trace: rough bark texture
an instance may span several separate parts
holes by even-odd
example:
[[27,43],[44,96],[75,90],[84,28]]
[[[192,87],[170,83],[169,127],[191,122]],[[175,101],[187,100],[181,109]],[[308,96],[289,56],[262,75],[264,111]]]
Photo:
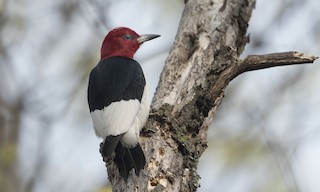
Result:
[[117,169],[110,159],[105,159],[107,165],[109,178],[113,187],[113,191],[166,191],[170,192],[177,191],[196,191],[199,186],[199,177],[196,171],[199,158],[207,147],[207,129],[212,124],[212,119],[223,96],[224,90],[231,80],[243,72],[277,66],[313,62],[317,57],[307,56],[301,53],[291,52],[271,54],[258,56],[249,56],[243,60],[239,57],[249,39],[246,35],[249,19],[255,4],[255,0],[190,0],[186,3],[174,44],[166,61],[165,67],[161,75],[158,87],[152,103],[152,110],[146,126],[141,133],[141,143],[147,158],[147,165],[138,178],[132,171],[127,183],[120,177]]

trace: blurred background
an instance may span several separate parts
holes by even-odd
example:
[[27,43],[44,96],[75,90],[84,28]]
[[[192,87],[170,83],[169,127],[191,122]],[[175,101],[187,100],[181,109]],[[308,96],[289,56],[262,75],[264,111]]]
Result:
[[[0,192],[94,192],[111,191],[103,162],[98,151],[100,140],[95,136],[87,105],[86,92],[89,71],[98,63],[101,43],[106,33],[114,27],[127,26],[140,33],[150,33],[161,34],[161,38],[143,45],[136,55],[144,70],[153,94],[166,57],[173,42],[183,8],[183,0],[111,0],[107,1],[99,0],[70,1],[58,0],[0,0]],[[220,191],[227,192],[320,192],[320,69],[318,60],[315,64],[280,67],[246,73],[232,81],[225,93],[225,97],[218,111],[208,135],[208,148],[200,159],[199,172],[201,179],[200,192]],[[244,52],[243,57],[249,54],[260,54],[293,50],[320,56],[320,0],[257,0],[256,8],[253,13],[248,31],[252,40]]]

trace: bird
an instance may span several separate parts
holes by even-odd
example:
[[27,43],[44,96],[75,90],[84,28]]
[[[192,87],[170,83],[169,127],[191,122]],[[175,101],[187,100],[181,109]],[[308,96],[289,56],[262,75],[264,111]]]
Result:
[[137,177],[146,164],[146,159],[143,151],[139,143],[139,137],[140,131],[144,126],[149,115],[150,107],[148,97],[148,89],[144,74],[140,65],[133,57],[136,52],[144,42],[160,37],[160,35],[152,34],[146,34],[140,35],[131,29],[126,27],[119,27],[110,31],[104,38],[101,48],[100,60],[96,66],[90,72],[88,85],[87,96],[89,108],[93,123],[94,130],[97,136],[103,138],[101,150],[102,157],[111,158],[114,151],[115,153],[113,161],[118,168],[120,176],[127,181],[130,172],[133,168]]

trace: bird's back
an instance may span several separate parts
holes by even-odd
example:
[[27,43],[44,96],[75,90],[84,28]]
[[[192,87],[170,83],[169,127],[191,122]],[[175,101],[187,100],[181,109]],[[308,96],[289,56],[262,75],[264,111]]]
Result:
[[91,71],[89,79],[88,94],[88,99],[89,107],[91,112],[95,110],[101,110],[105,107],[109,106],[113,102],[115,102],[123,100],[127,101],[131,99],[136,99],[141,101],[144,89],[145,83],[146,85],[145,78],[143,72],[139,63],[134,60],[129,58],[119,57],[111,57],[103,60],[99,62],[97,66]]

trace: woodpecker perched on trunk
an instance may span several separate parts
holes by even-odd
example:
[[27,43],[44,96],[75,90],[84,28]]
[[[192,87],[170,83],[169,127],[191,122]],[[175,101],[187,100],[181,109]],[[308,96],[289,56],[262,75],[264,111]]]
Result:
[[149,106],[146,81],[141,67],[139,63],[132,58],[142,43],[153,39],[159,37],[159,35],[147,34],[149,35],[139,35],[129,28],[121,27],[108,32],[102,44],[101,51],[101,60],[90,73],[88,89],[88,102],[96,135],[104,139],[102,150],[103,157],[110,157],[115,150],[115,156],[114,161],[118,167],[120,175],[126,180],[131,169],[134,168],[137,176],[141,170],[145,166],[146,160],[143,152],[139,144],[139,134],[141,129],[144,125],[148,117],[149,111]]

